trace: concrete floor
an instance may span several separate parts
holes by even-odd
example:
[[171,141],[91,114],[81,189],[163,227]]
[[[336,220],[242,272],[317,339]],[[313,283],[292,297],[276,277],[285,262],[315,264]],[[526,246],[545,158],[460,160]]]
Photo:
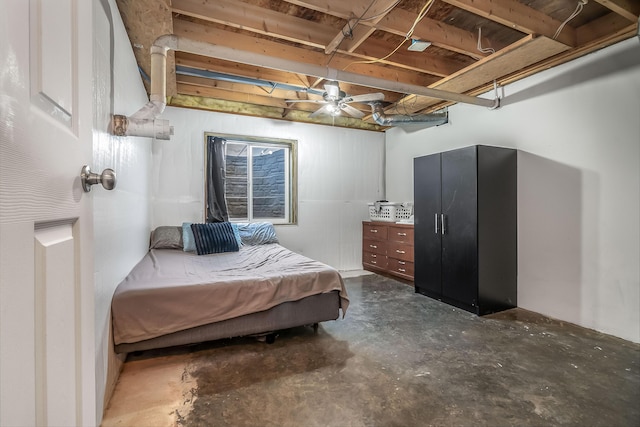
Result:
[[130,354],[104,417],[103,426],[419,426],[435,425],[458,426],[640,426],[640,345],[517,309],[481,318],[415,293],[410,286],[376,275],[345,278],[351,302],[346,318],[322,324],[316,335],[309,326],[283,331],[272,346],[247,337],[192,346]]

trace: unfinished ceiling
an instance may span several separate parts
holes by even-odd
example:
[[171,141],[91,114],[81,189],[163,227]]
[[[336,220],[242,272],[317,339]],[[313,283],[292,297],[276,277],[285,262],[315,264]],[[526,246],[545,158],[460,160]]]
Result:
[[[640,0],[306,0],[116,0],[146,85],[149,91],[150,47],[157,37],[168,34],[305,65],[340,70],[366,79],[371,77],[395,83],[397,87],[425,87],[458,94],[477,95],[491,89],[495,83],[503,85],[636,35]],[[357,101],[381,96],[360,96],[372,93],[382,93],[385,114],[405,116],[432,112],[452,103],[413,92],[394,91],[339,81],[338,91],[316,75],[279,70],[182,52],[170,52],[167,64],[167,105],[311,123],[323,123],[362,129],[381,130],[386,127],[375,123],[369,103]],[[425,50],[412,50],[427,45]]]

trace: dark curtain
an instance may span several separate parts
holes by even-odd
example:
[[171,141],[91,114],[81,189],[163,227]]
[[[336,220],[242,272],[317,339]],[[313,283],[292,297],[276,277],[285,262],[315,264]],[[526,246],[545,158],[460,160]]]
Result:
[[225,168],[225,148],[226,140],[216,137],[208,137],[207,144],[207,158],[206,183],[207,206],[206,215],[206,222],[223,222],[228,221],[228,215],[227,206],[225,198],[225,181],[226,177]]

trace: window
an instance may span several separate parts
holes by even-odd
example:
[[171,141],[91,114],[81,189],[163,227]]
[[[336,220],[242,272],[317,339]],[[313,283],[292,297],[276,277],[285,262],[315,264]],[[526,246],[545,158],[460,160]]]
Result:
[[229,220],[239,222],[266,221],[278,224],[296,224],[296,152],[297,140],[271,139],[206,133],[205,139],[216,137],[224,139],[225,177],[224,191]]

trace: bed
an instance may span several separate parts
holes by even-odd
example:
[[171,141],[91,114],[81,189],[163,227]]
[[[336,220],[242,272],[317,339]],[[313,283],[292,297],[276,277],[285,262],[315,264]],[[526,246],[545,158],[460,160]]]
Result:
[[[233,249],[201,254],[199,240],[207,240],[196,233],[188,238],[191,224],[186,223],[181,227],[160,227],[152,233],[150,250],[117,287],[112,300],[112,320],[115,351],[121,353],[195,343],[224,338],[269,333],[284,329],[305,325],[316,325],[320,322],[337,319],[346,313],[349,301],[341,276],[334,268],[286,249],[278,243],[272,226],[268,223],[247,226],[249,231],[230,227],[237,245]],[[184,250],[192,245],[191,238],[196,240],[197,251]],[[268,238],[259,235],[268,229]],[[230,242],[231,236],[222,237]]]

